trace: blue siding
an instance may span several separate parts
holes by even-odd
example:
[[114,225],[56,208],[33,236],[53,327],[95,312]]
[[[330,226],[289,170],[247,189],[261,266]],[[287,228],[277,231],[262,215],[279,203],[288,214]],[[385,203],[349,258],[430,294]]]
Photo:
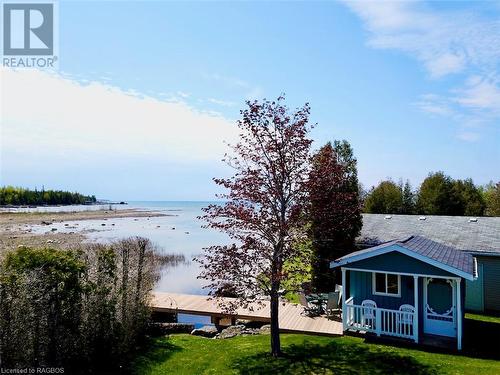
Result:
[[404,273],[430,275],[455,277],[457,276],[448,272],[394,250],[390,252],[358,261],[346,264],[346,267],[370,270],[374,270],[398,273]]
[[401,276],[401,297],[395,297],[375,295],[372,292],[372,272],[353,271],[349,271],[349,278],[350,286],[347,297],[354,297],[354,304],[360,305],[363,300],[370,299],[376,302],[378,307],[397,310],[403,304],[407,304],[414,305],[414,295],[413,286],[414,280],[412,276]]
[[[415,306],[414,301],[414,281],[413,276],[401,276],[401,297],[393,297],[374,295],[372,292],[372,273],[360,271],[347,271],[347,283],[346,298],[353,297],[353,304],[360,305],[363,300],[370,299],[376,302],[378,307],[396,310],[403,304],[409,304]],[[423,277],[418,277],[418,304],[419,336],[423,337],[424,317],[423,313],[425,310],[423,304],[423,285],[424,281]],[[464,308],[466,300],[466,286],[465,279],[462,278],[461,287],[461,293],[462,315],[459,319],[462,319],[462,328],[464,320]]]

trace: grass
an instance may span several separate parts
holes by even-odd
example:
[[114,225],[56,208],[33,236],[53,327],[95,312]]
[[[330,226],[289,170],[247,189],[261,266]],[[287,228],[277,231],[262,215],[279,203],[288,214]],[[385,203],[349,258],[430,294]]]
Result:
[[289,292],[283,296],[289,302],[299,304],[299,297],[298,293],[293,292]]
[[471,313],[466,313],[465,317],[467,319],[485,322],[492,323],[500,324],[500,316],[496,316],[486,315]]
[[184,374],[339,374],[477,374],[500,374],[500,360],[472,358],[464,355],[442,354],[414,349],[385,345],[365,343],[363,339],[346,336],[333,338],[293,334],[281,334],[283,357],[275,359],[269,355],[270,339],[269,335],[241,336],[224,340],[213,340],[185,334],[178,334],[153,340],[148,351],[136,359],[132,371],[137,375]]

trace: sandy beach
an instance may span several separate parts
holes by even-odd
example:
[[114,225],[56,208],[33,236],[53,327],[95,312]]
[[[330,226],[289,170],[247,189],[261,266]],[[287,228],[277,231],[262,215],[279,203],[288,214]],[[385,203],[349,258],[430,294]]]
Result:
[[[80,244],[86,239],[85,232],[76,228],[74,232],[62,233],[50,230],[50,224],[88,220],[103,220],[119,218],[146,218],[165,216],[172,216],[161,212],[134,209],[112,210],[106,210],[101,210],[66,212],[0,212],[0,251],[14,248],[21,245],[30,246],[56,246],[62,248],[72,247]],[[46,225],[49,233],[39,234],[32,233],[31,227],[34,225]]]

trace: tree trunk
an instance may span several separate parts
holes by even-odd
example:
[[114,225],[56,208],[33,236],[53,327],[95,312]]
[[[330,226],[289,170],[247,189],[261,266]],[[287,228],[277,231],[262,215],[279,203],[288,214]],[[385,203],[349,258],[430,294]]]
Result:
[[271,295],[271,353],[273,357],[277,357],[281,355],[280,343],[279,326],[279,302],[278,295],[277,291],[273,291]]

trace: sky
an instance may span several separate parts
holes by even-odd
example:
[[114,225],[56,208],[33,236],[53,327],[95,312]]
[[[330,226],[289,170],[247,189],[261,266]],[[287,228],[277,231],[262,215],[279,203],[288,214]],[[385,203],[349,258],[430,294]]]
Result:
[[246,100],[278,97],[283,92],[291,109],[308,102],[312,106],[311,122],[318,123],[312,134],[315,149],[333,139],[347,139],[354,148],[360,180],[366,189],[384,179],[408,179],[417,187],[429,172],[441,170],[455,178],[472,178],[477,185],[500,179],[500,2],[343,2],[137,2],[61,1],[59,5],[59,65],[57,71],[0,68],[1,122],[0,184],[76,191],[111,200],[212,200],[218,189],[211,180],[231,172],[221,161],[228,144],[237,141],[236,122]]

